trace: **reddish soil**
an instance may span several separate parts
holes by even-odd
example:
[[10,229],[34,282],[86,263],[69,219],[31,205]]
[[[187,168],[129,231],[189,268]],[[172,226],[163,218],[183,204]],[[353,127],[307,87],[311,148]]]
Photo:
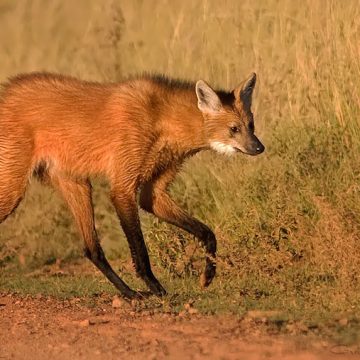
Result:
[[68,300],[64,301],[40,297],[34,298],[0,294],[0,359],[123,359],[261,359],[360,359],[360,354],[352,348],[332,345],[309,336],[298,336],[272,335],[263,331],[260,326],[250,319],[224,316],[202,316],[189,309],[179,314],[154,314],[148,311],[136,313],[131,306],[117,299],[114,301],[101,299],[92,307],[86,306],[81,299]]

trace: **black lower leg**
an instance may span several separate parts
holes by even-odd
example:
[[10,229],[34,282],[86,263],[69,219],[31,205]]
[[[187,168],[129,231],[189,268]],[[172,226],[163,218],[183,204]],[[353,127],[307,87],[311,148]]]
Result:
[[123,297],[130,299],[137,297],[138,293],[128,287],[126,283],[116,274],[107,260],[100,245],[98,245],[95,250],[91,251],[87,248],[85,248],[85,256],[91,260],[95,265],[108,279],[120,292]]
[[206,264],[204,272],[201,278],[201,285],[205,287],[209,286],[215,276],[216,272],[216,262],[215,262],[217,246],[216,238],[213,232],[204,224],[194,219],[193,218],[191,222],[182,227],[189,232],[196,236],[204,247],[206,252]]
[[201,285],[205,287],[209,286],[215,276],[216,272],[216,264],[215,260],[216,254],[216,240],[215,236],[211,230],[203,239],[207,239],[206,240],[202,240],[205,246],[207,256],[206,257],[206,264],[204,274],[201,280]]
[[201,235],[200,240],[203,244],[205,248],[207,256],[206,259],[206,264],[204,273],[201,280],[201,285],[205,287],[209,286],[215,276],[216,272],[216,264],[215,260],[216,254],[216,238],[214,234],[211,230],[207,229],[206,232]]
[[149,258],[145,243],[143,239],[142,234],[138,234],[138,236],[134,237],[128,238],[131,254],[135,268],[136,272],[140,278],[142,278],[152,293],[158,296],[162,296],[166,294],[165,290],[160,283],[156,278],[152,272]]

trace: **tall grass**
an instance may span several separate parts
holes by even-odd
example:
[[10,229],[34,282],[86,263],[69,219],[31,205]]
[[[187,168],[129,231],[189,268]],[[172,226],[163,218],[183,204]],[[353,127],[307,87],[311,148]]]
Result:
[[[255,121],[258,135],[266,144],[266,154],[253,160],[242,156],[227,158],[211,153],[200,154],[187,163],[172,189],[173,196],[190,212],[214,228],[219,240],[219,275],[213,287],[221,298],[230,287],[235,301],[248,301],[249,306],[277,307],[323,311],[360,310],[360,204],[359,189],[360,167],[359,159],[360,141],[360,8],[357,1],[303,1],[300,5],[290,0],[196,1],[146,0],[131,1],[77,2],[36,0],[0,3],[0,21],[4,30],[0,36],[0,78],[22,71],[45,70],[64,72],[85,78],[99,80],[119,79],[133,73],[158,72],[172,76],[196,80],[202,78],[219,87],[231,89],[251,71],[257,71],[259,79],[254,101]],[[17,213],[1,226],[0,245],[0,265],[9,266],[18,260],[32,266],[54,259],[76,257],[80,255],[80,243],[62,202],[49,190],[42,190],[35,184]],[[199,272],[200,251],[191,247],[191,237],[142,213],[144,230],[153,260],[159,267],[158,271],[170,282],[172,278],[186,279]],[[110,204],[106,198],[106,185],[97,184],[95,193],[96,217],[103,244],[112,258],[128,259],[127,247]]]

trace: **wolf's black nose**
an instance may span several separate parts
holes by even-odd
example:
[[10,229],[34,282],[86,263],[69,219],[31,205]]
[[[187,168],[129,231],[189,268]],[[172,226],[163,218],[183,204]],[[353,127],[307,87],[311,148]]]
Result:
[[256,150],[257,154],[258,154],[262,153],[265,149],[264,145],[260,143],[256,148]]

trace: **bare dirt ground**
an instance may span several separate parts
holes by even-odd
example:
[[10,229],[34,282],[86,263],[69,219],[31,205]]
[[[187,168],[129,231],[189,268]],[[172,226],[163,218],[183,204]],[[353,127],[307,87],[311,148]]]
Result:
[[332,344],[306,336],[299,337],[267,334],[257,325],[248,319],[228,316],[207,316],[199,315],[189,309],[179,314],[154,314],[150,311],[136,312],[128,305],[118,299],[99,300],[93,308],[84,304],[81,299],[67,300],[57,300],[40,296],[36,298],[22,297],[10,294],[0,294],[0,359],[135,359],[301,359],[360,359],[359,353],[350,348]]

